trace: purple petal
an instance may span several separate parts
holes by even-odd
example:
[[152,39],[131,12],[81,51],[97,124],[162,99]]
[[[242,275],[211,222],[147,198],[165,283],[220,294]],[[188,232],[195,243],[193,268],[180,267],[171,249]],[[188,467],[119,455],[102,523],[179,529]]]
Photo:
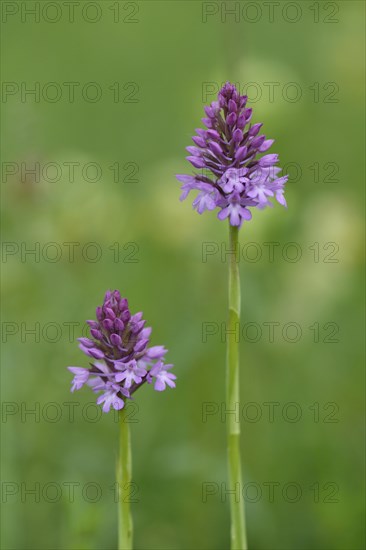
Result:
[[102,340],[103,338],[103,336],[100,330],[95,329],[91,329],[90,331],[92,336],[96,339],[98,340]]
[[265,135],[255,137],[250,143],[250,145],[252,148],[256,148],[261,146],[265,140]]
[[244,114],[242,114],[238,117],[237,122],[237,128],[242,129],[245,127],[246,123],[246,118]]
[[102,323],[103,327],[109,332],[113,330],[114,326],[114,324],[112,320],[110,319],[105,319]]
[[186,149],[190,154],[196,157],[201,157],[202,155],[202,150],[194,146],[187,146]]
[[235,159],[240,162],[240,161],[244,159],[247,154],[248,149],[247,148],[246,146],[241,146],[243,147],[239,147],[235,154]]
[[89,356],[97,359],[101,359],[104,358],[104,353],[98,349],[96,348],[87,348],[81,344],[79,344],[79,348],[80,348],[82,352]]
[[146,327],[140,332],[139,337],[139,338],[144,339],[148,339],[150,337],[152,330],[152,328],[150,327]]
[[252,215],[251,211],[245,208],[242,208],[241,210],[241,214],[242,218],[248,221],[252,219]]
[[259,165],[263,167],[267,167],[272,165],[278,162],[278,154],[268,154],[259,159]]
[[175,388],[176,386],[175,382],[173,381],[171,377],[175,376],[174,375],[170,375],[168,378],[168,375],[165,379],[166,384],[172,388]]
[[115,329],[119,331],[123,331],[125,327],[125,326],[121,319],[117,318],[114,321],[114,325]]
[[89,375],[89,373],[88,369],[82,367],[78,367],[70,366],[66,368],[71,372],[76,375],[83,374],[87,371]]
[[183,183],[188,183],[190,184],[195,182],[196,180],[195,176],[188,175],[182,174],[178,174],[177,176],[176,174],[176,179]]
[[237,119],[237,117],[236,113],[232,112],[227,116],[227,117],[226,121],[228,126],[233,126],[235,123]]
[[116,317],[116,315],[114,311],[113,310],[113,309],[106,307],[105,310],[105,312],[109,319],[114,320]]
[[239,143],[241,142],[243,138],[243,134],[242,130],[238,129],[236,129],[233,133],[233,141],[237,143]]
[[210,141],[208,145],[210,150],[216,155],[219,156],[221,156],[223,152],[220,146],[217,142],[213,141]]
[[136,352],[140,352],[145,348],[149,341],[148,339],[144,339],[137,342],[134,347],[134,351]]
[[220,135],[217,131],[213,129],[210,129],[205,132],[208,138],[215,140],[219,140],[220,139]]
[[199,136],[193,136],[192,139],[196,145],[200,147],[204,147],[206,146],[206,142],[205,139]]
[[285,198],[282,192],[277,192],[276,194],[276,198],[277,202],[278,202],[285,207],[287,207],[287,203]]
[[149,348],[147,351],[146,355],[151,359],[156,359],[161,358],[166,354],[168,350],[163,346],[159,346],[154,346]]
[[260,129],[263,125],[263,123],[255,123],[249,130],[248,135],[252,137],[256,136],[259,133]]
[[166,386],[164,381],[163,380],[157,379],[155,383],[154,388],[157,391],[164,391]]
[[205,167],[205,162],[203,159],[193,156],[188,156],[187,159],[193,166],[197,168],[201,168]]
[[128,309],[128,300],[125,298],[124,298],[120,301],[119,305],[119,309],[120,311],[124,311],[124,310]]
[[225,207],[227,208],[224,208],[219,212],[217,216],[220,220],[224,220],[225,219],[229,216],[230,212],[230,208],[229,207]]
[[110,339],[111,343],[115,346],[121,346],[122,342],[122,341],[121,337],[117,334],[113,333],[112,335],[111,333]]
[[95,345],[93,341],[88,338],[82,337],[77,339],[82,345],[88,348],[92,348]]
[[259,152],[264,152],[268,150],[272,145],[274,142],[273,138],[268,140],[265,140],[262,144],[259,149]]

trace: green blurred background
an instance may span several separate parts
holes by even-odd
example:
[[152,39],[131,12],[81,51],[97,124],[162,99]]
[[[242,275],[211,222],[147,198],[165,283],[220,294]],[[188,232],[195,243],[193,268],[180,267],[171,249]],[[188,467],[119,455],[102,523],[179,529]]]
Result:
[[[225,425],[218,413],[203,420],[202,411],[208,401],[220,407],[224,399],[225,346],[219,333],[203,338],[204,322],[218,327],[227,317],[227,264],[218,252],[201,261],[204,243],[225,247],[228,228],[208,212],[200,218],[188,202],[180,203],[176,173],[190,173],[184,150],[203,116],[204,92],[215,90],[228,79],[243,87],[250,81],[255,123],[263,120],[266,135],[275,139],[282,166],[288,165],[291,178],[287,187],[288,211],[280,207],[254,213],[253,222],[243,225],[241,275],[243,298],[242,317],[248,333],[240,339],[241,373],[242,452],[250,549],[363,549],[364,441],[362,346],[363,339],[362,285],[363,78],[363,36],[364,6],[361,1],[277,3],[272,21],[267,3],[242,2],[150,1],[136,2],[79,2],[71,23],[66,5],[42,2],[39,23],[23,11],[36,3],[3,2],[2,66],[5,91],[2,98],[3,340],[2,396],[3,488],[3,549],[115,549],[117,542],[116,506],[113,491],[118,429],[113,413],[95,418],[92,393],[87,389],[70,395],[68,365],[88,365],[75,341],[107,289],[119,288],[135,311],[142,310],[153,331],[153,344],[165,343],[178,378],[177,389],[160,394],[146,386],[137,393],[132,428],[134,482],[139,486],[133,509],[136,549],[223,549],[229,547],[229,509],[220,485],[226,482]],[[37,161],[49,171],[38,181],[22,172],[21,162],[31,168]],[[95,81],[103,96],[96,103],[82,97],[81,89]],[[302,329],[298,342],[291,330],[283,337],[282,328],[291,321]],[[95,182],[92,166],[85,177],[81,168],[95,162],[102,172]],[[21,92],[40,83],[40,100]],[[69,102],[66,82],[76,82],[74,102]],[[278,322],[273,343],[268,338],[268,322]],[[213,496],[202,497],[205,482],[218,489]],[[267,242],[277,242],[274,259],[269,262]],[[39,257],[24,254],[24,248],[40,247]],[[293,262],[294,250],[286,244],[294,241],[302,257]],[[66,243],[78,243],[71,262]],[[225,17],[225,9],[234,6],[240,15]],[[60,87],[63,94],[57,102],[49,100]],[[66,168],[76,162],[74,182]],[[39,337],[25,332],[39,324]],[[119,178],[108,167],[120,163]],[[114,102],[117,81],[120,88],[120,101]],[[274,498],[269,498],[269,484],[275,484]],[[70,323],[75,323],[75,337],[69,334]],[[39,407],[39,416],[25,413]],[[271,98],[268,83],[276,83]],[[73,420],[69,407],[76,406]],[[93,263],[96,249],[101,257]]]

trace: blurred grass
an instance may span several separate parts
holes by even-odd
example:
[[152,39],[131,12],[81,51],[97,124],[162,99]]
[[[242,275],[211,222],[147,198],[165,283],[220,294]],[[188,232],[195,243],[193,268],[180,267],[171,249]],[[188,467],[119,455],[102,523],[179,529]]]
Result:
[[[143,310],[148,323],[153,326],[153,344],[165,343],[179,379],[176,391],[159,395],[145,388],[137,396],[138,422],[132,426],[134,477],[140,488],[134,511],[137,549],[227,549],[229,529],[228,505],[215,496],[202,503],[202,482],[222,483],[226,478],[224,424],[216,417],[202,423],[202,403],[223,401],[225,348],[218,334],[202,343],[202,322],[223,322],[226,317],[226,265],[217,254],[202,263],[202,242],[226,243],[228,229],[211,215],[197,216],[188,203],[178,203],[179,190],[173,174],[188,171],[183,151],[202,115],[202,82],[298,82],[304,91],[303,100],[292,104],[279,97],[271,104],[266,93],[254,106],[254,121],[265,120],[264,130],[275,139],[282,165],[296,161],[304,172],[299,181],[288,185],[288,212],[279,207],[254,214],[253,221],[242,228],[242,242],[298,242],[304,257],[297,263],[285,262],[278,253],[275,261],[242,262],[243,322],[298,322],[304,335],[296,345],[279,338],[270,344],[264,334],[259,343],[241,342],[241,395],[243,403],[279,402],[279,412],[289,401],[299,403],[304,417],[296,424],[284,420],[280,412],[274,423],[243,421],[242,449],[245,481],[260,484],[271,481],[281,483],[274,503],[265,498],[247,505],[249,537],[251,549],[362,549],[363,475],[364,401],[361,344],[364,339],[360,288],[362,277],[361,201],[364,149],[362,116],[364,89],[361,79],[364,8],[360,2],[340,2],[339,24],[313,24],[309,10],[296,25],[279,18],[272,25],[264,17],[259,23],[221,24],[217,18],[201,23],[201,2],[139,2],[139,24],[113,24],[106,16],[95,26],[78,20],[73,24],[22,24],[17,17],[3,25],[3,81],[23,82],[98,81],[106,91],[113,82],[138,82],[140,100],[137,104],[113,103],[108,93],[100,103],[37,103],[11,98],[2,106],[3,162],[98,162],[103,168],[103,178],[95,184],[81,180],[23,184],[14,178],[2,184],[4,242],[98,242],[104,253],[99,263],[88,263],[78,255],[72,264],[65,255],[56,263],[11,257],[3,266],[3,322],[35,324],[78,322],[91,318],[106,288],[120,288],[134,311]],[[60,422],[22,420],[19,413],[3,422],[4,481],[33,484],[78,482],[72,503],[65,488],[58,503],[10,497],[3,507],[3,547],[9,549],[115,548],[117,528],[113,491],[117,428],[111,415],[90,423],[79,412],[94,397],[86,390],[70,396],[67,365],[87,363],[64,329],[58,342],[22,342],[18,333],[3,344],[2,400],[27,405],[57,403],[64,411]],[[117,161],[139,164],[138,184],[114,183],[108,166]],[[337,82],[339,104],[314,103],[308,88],[315,82]],[[314,183],[309,165],[336,162],[340,166],[339,183]],[[310,324],[338,323],[339,344],[313,343]],[[338,263],[315,263],[309,247],[315,242],[339,244]],[[110,246],[115,242],[138,244],[138,263],[114,262]],[[339,503],[322,502],[315,504],[311,485],[337,483]],[[280,493],[285,483],[298,482],[304,492],[298,503],[287,503]],[[102,496],[96,504],[83,500],[81,490],[89,482],[101,484]],[[324,404],[337,403],[339,423],[324,423]],[[75,422],[68,421],[64,402],[80,402]],[[317,401],[321,408],[321,422],[314,422],[310,406]]]

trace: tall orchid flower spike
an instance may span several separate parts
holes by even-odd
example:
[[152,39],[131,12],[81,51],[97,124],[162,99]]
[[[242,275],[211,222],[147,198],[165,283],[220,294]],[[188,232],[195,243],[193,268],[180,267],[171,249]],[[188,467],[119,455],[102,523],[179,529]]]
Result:
[[[198,191],[192,205],[200,215],[207,210],[218,210],[217,217],[221,220],[229,219],[230,248],[229,283],[229,308],[227,336],[227,367],[226,410],[234,411],[239,402],[239,351],[237,333],[240,321],[240,311],[239,244],[238,240],[239,230],[243,223],[252,219],[252,208],[262,209],[268,206],[273,206],[271,201],[274,197],[280,205],[287,206],[284,196],[284,186],[288,179],[288,175],[280,176],[281,169],[278,165],[278,154],[267,154],[274,141],[259,133],[263,123],[251,123],[252,109],[247,107],[247,96],[242,96],[234,85],[228,82],[221,89],[216,100],[205,108],[206,117],[202,119],[205,129],[199,128],[193,138],[194,145],[187,147],[189,155],[187,159],[197,171],[193,174],[175,176],[182,184],[181,200],[185,200],[191,191]],[[228,475],[230,493],[231,531],[231,550],[247,550],[244,505],[243,499],[236,500],[236,487],[242,487],[240,447],[240,424],[235,421],[235,415],[230,414],[226,416],[227,432]]]
[[281,170],[278,166],[278,154],[265,154],[275,141],[271,139],[266,139],[266,135],[259,135],[263,123],[251,124],[252,109],[247,107],[247,96],[241,96],[233,84],[226,83],[218,94],[218,99],[205,108],[206,117],[201,120],[207,129],[197,129],[193,141],[195,145],[186,147],[189,153],[187,159],[199,172],[192,175],[176,175],[177,179],[183,184],[181,200],[185,200],[192,189],[199,192],[193,203],[193,207],[201,214],[206,210],[219,210],[218,217],[221,221],[228,218],[231,225],[241,227],[242,223],[252,218],[251,208],[263,209],[267,206],[273,206],[270,200],[274,197],[282,206],[287,206],[283,193],[288,176],[279,176]]

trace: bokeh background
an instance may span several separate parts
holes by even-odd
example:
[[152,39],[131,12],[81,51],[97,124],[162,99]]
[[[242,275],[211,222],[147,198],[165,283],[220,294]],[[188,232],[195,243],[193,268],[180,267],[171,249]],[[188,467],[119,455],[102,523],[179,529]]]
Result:
[[[218,412],[203,420],[202,411],[208,401],[220,410],[224,398],[225,346],[219,331],[203,340],[202,332],[209,322],[212,331],[227,319],[227,263],[221,255],[227,241],[227,227],[208,212],[200,218],[188,202],[180,203],[176,173],[190,172],[184,149],[220,84],[230,79],[244,88],[249,83],[255,122],[262,121],[291,177],[287,187],[288,211],[279,206],[256,213],[241,231],[244,335],[240,338],[242,449],[249,543],[253,549],[359,550],[363,548],[364,486],[364,391],[362,367],[363,315],[362,213],[364,84],[362,80],[364,4],[357,1],[278,3],[272,18],[265,2],[148,1],[134,2],[80,2],[72,21],[64,4],[41,11],[39,22],[21,10],[36,3],[3,2],[2,67],[5,86],[2,102],[2,163],[3,282],[2,337],[3,549],[115,549],[117,542],[116,506],[113,493],[118,427],[113,414],[98,416],[90,390],[69,394],[71,377],[66,365],[88,365],[75,342],[108,288],[119,288],[129,299],[132,311],[142,310],[153,331],[153,344],[165,343],[178,376],[177,389],[160,394],[145,386],[136,395],[136,407],[131,409],[134,479],[138,489],[133,509],[136,549],[221,549],[229,547],[229,509],[221,485],[226,482],[225,425]],[[37,164],[47,171],[39,178],[21,171]],[[203,243],[212,243],[219,251],[202,260]],[[103,91],[100,100],[92,102],[94,86],[80,93],[92,81]],[[66,82],[76,82],[74,102],[69,101]],[[202,498],[204,483],[212,483],[214,495]],[[62,90],[61,98],[52,102],[53,92],[52,81]],[[273,262],[268,257],[268,242],[277,242]],[[23,92],[39,84],[39,99]],[[269,322],[277,323],[273,342],[268,337]],[[73,260],[66,243],[77,243]],[[75,178],[69,177],[69,163],[75,163]],[[224,14],[233,4],[239,16]],[[39,246],[37,256],[24,252]],[[117,177],[110,167],[120,166]]]

